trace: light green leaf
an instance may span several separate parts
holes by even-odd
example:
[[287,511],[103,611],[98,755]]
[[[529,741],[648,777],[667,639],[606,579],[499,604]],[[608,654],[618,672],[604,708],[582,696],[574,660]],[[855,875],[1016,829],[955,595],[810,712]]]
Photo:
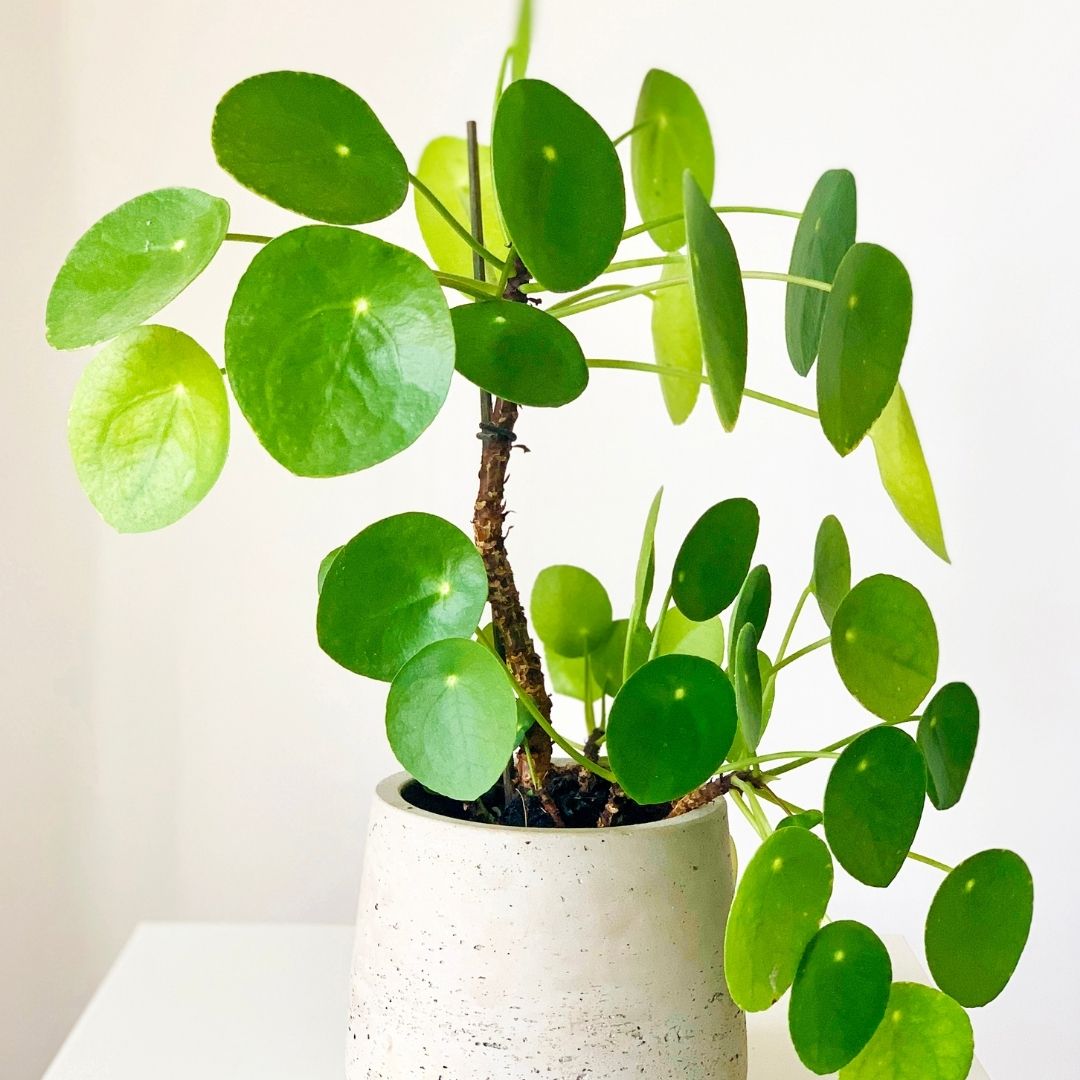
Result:
[[473,383],[496,396],[528,406],[553,407],[564,405],[581,395],[588,384],[589,374],[584,355],[573,333],[559,320],[537,308],[506,300],[494,300],[461,305],[451,310],[456,344],[456,366],[458,371]]
[[789,815],[778,822],[776,829],[791,828],[812,829],[823,823],[823,814],[817,810],[809,810]]
[[[809,198],[796,232],[789,269],[791,275],[832,283],[840,262],[855,241],[857,212],[856,185],[852,173],[843,169],[828,170],[818,180]],[[788,353],[795,370],[804,376],[808,374],[816,359],[826,304],[826,294],[820,290],[789,283],[786,293],[785,328]]]
[[276,71],[250,77],[229,90],[218,104],[213,123],[212,144],[219,164],[245,187],[285,208],[314,219],[338,225],[350,225],[383,219],[402,206],[408,191],[408,170],[404,158],[368,104],[349,88],[325,76],[295,71]]
[[542,285],[559,293],[586,286],[608,266],[618,246],[625,223],[625,195],[621,166],[611,140],[589,114],[554,86],[540,80],[519,79],[506,88],[499,102],[494,123],[492,146],[495,185],[500,207],[510,238],[523,262]]
[[748,347],[746,306],[740,268],[735,248],[726,227],[712,208],[691,174],[686,172],[683,184],[689,275],[697,317],[705,366],[718,415],[725,430],[731,431],[736,423],[744,390]]
[[789,1010],[789,1028],[793,1044],[802,1062],[813,1072],[820,1075],[832,1073],[850,1062],[870,1040],[884,1016],[891,989],[892,967],[888,951],[876,934],[863,924],[843,919],[824,926],[809,943],[800,963],[792,988]]
[[944,561],[949,562],[936,496],[916,428],[902,387],[898,384],[881,415],[870,429],[869,434],[873,444],[882,484],[902,517],[921,540]]
[[841,1071],[840,1080],[966,1080],[973,1060],[974,1044],[970,1021],[962,1008],[954,1001],[932,988],[912,983],[895,983],[891,990],[884,1019],[871,1040],[857,1058]]
[[511,79],[517,80],[525,77],[531,49],[532,25],[533,14],[531,0],[520,0],[514,40],[510,50],[511,58]]
[[721,665],[725,655],[725,635],[723,623],[718,617],[700,623],[690,619],[675,607],[666,612],[661,630],[658,651],[659,655],[675,654],[699,656]]
[[[711,196],[714,180],[714,149],[707,117],[696,94],[688,84],[673,74],[653,68],[645,76],[638,100],[631,143],[631,174],[636,200],[643,222],[679,214],[683,210],[682,187],[684,171],[689,171],[707,199]],[[687,231],[682,220],[653,227],[650,234],[659,247],[666,251],[676,251],[685,243]]]
[[518,723],[517,700],[505,668],[485,646],[472,640],[450,638],[427,645],[401,668],[392,682],[386,705],[386,730],[391,747],[400,764],[419,782],[444,796],[464,801],[476,799],[497,782],[517,743]]
[[772,594],[771,576],[767,566],[762,564],[752,568],[745,579],[735,603],[731,617],[729,643],[729,653],[734,657],[736,653],[736,646],[743,627],[749,623],[755,628],[757,640],[762,637],[770,610]]
[[339,664],[359,674],[390,681],[404,663],[425,646],[442,638],[470,636],[477,627],[489,594],[485,566],[472,541],[460,529],[441,518],[426,513],[405,513],[377,521],[348,542],[329,568],[319,599],[317,623],[319,646]]
[[815,544],[812,586],[817,603],[826,625],[831,628],[836,611],[851,589],[851,563],[848,542],[841,524],[835,516],[828,514],[819,527]]
[[847,455],[860,443],[887,405],[896,387],[912,319],[912,291],[908,273],[897,257],[883,247],[859,242],[850,248],[839,266],[826,305],[819,349],[817,396],[821,425],[832,446],[842,455]]
[[566,658],[579,657],[596,649],[605,642],[613,630],[611,601],[601,582],[589,572],[575,566],[557,565],[545,568],[538,575],[531,594],[530,611],[533,626],[544,645]]
[[927,705],[919,722],[917,740],[927,762],[928,797],[937,809],[944,810],[954,806],[962,795],[973,760],[979,733],[979,709],[976,697],[965,683],[953,682],[940,688]]
[[1019,856],[1009,850],[995,849],[976,854],[959,865],[945,879],[934,898],[927,918],[925,940],[927,961],[936,983],[944,992],[966,1007],[983,1006],[998,996],[1011,978],[1025,947],[1032,921],[1033,887],[1030,870]]
[[317,578],[317,592],[321,594],[329,570],[335,560],[344,548],[343,544],[331,550],[321,561],[318,569]]
[[[637,631],[645,627],[649,601],[652,594],[655,572],[655,533],[664,490],[662,486],[657,490],[648,511],[635,572],[634,592],[628,623]],[[629,674],[629,653],[624,656],[624,677]]]
[[196,189],[167,188],[141,195],[116,208],[89,228],[70,251],[53,284],[46,309],[46,337],[57,349],[72,349],[105,341],[144,322],[178,296],[207,266],[225,238],[230,216],[228,203]]
[[443,293],[431,271],[413,254],[356,230],[308,225],[285,234],[262,248],[243,275],[230,308],[225,336],[226,366],[237,402],[261,442],[275,459],[299,476],[336,476],[360,470],[384,461],[412,444],[433,420],[445,400],[454,366],[453,328]]
[[627,679],[611,707],[608,720],[606,743],[611,767],[623,791],[641,805],[675,801],[709,779],[721,765],[734,737],[737,722],[734,692],[725,674],[714,664],[697,656],[669,655],[650,660]]
[[748,757],[756,753],[763,729],[763,693],[757,646],[758,639],[756,627],[750,621],[743,625],[734,649],[733,680],[737,705],[740,746],[736,752],[741,755],[744,748]]
[[[568,658],[560,655],[552,650],[547,650],[545,656],[546,665],[553,689],[558,693],[581,701],[585,700],[585,667],[586,661],[584,656]],[[598,683],[591,659],[588,683],[589,687],[590,701],[597,701],[603,694],[603,687]]]
[[145,532],[172,524],[198,504],[215,483],[223,467],[229,444],[229,408],[223,380],[216,363],[196,342],[176,329],[152,325],[131,329],[100,351],[84,369],[71,402],[68,427],[69,444],[80,484],[101,516],[119,532]]
[[938,637],[933,617],[923,596],[912,584],[890,575],[880,574],[863,579],[843,600],[834,617],[831,627],[832,652],[838,671],[849,692],[870,711],[885,720],[899,720],[908,717],[923,700],[936,681],[938,665]]
[[[661,373],[659,379],[666,409],[673,423],[682,424],[692,412],[700,392],[703,360],[694,299],[688,284],[658,290],[653,298],[651,327],[655,358],[657,365],[685,370],[693,378]],[[687,275],[686,264],[667,264],[662,269],[661,282]]]
[[730,910],[725,937],[725,972],[731,997],[743,1010],[754,1012],[766,1010],[784,994],[792,982],[807,944],[818,930],[834,886],[832,863],[826,844],[806,829],[788,828],[774,832],[755,853],[743,873]]
[[827,840],[838,862],[856,879],[870,886],[885,887],[891,883],[907,858],[921,819],[925,796],[925,763],[915,742],[899,728],[882,726],[870,729],[850,744],[832,766],[824,798],[824,825]]
[[626,642],[628,619],[620,619],[614,621],[612,632],[591,658],[596,675],[607,695],[614,697],[624,684],[624,661],[628,654],[627,675],[631,674],[643,665],[648,659],[651,643],[651,634],[646,626],[637,626],[627,655]]
[[[451,136],[440,136],[429,143],[423,152],[417,170],[417,177],[443,204],[466,229],[471,228],[469,175],[467,145],[464,139]],[[473,251],[448,224],[427,199],[417,191],[414,197],[415,212],[423,240],[436,266],[442,271],[465,277],[473,275]],[[507,242],[496,203],[491,168],[491,157],[489,147],[479,146],[480,187],[483,223],[484,244],[491,251],[500,256],[506,252]]]

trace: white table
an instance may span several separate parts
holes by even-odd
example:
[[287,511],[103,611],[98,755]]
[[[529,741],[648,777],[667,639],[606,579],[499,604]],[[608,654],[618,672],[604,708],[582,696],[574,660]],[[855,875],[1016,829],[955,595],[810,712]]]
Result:
[[[139,925],[45,1075],[45,1080],[344,1080],[344,1037],[352,932],[348,926],[174,924],[156,923]],[[811,1076],[793,1054],[786,1031],[786,1011],[781,1003],[768,1012],[749,1017],[751,1080],[784,1080]],[[926,975],[902,938],[887,939],[896,978],[927,982]],[[988,1080],[976,1063],[968,1080]]]

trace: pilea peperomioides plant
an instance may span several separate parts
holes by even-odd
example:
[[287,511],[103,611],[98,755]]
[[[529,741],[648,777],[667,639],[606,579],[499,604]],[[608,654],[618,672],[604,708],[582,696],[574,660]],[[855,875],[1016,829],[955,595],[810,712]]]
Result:
[[[935,496],[899,376],[913,310],[906,268],[887,248],[856,240],[856,187],[847,170],[825,172],[802,211],[711,204],[715,155],[707,118],[691,87],[666,71],[646,75],[630,131],[613,140],[583,108],[549,83],[524,77],[529,37],[526,17],[501,73],[489,149],[469,138],[438,137],[424,151],[415,176],[368,104],[347,87],[320,75],[282,71],[253,76],[225,94],[213,119],[212,146],[223,169],[256,193],[313,221],[272,238],[230,231],[229,204],[199,190],[172,187],[135,197],[91,226],[64,261],[47,304],[47,338],[61,350],[109,342],[87,365],[71,403],[69,439],[79,479],[96,509],[118,531],[157,530],[189,512],[212,488],[228,452],[231,395],[267,452],[297,476],[334,477],[372,467],[412,445],[440,411],[455,371],[480,388],[480,484],[469,537],[451,522],[419,512],[371,523],[321,564],[317,626],[321,648],[350,671],[389,683],[385,728],[395,754],[438,810],[477,821],[531,826],[611,827],[679,815],[727,795],[763,840],[743,872],[726,931],[726,972],[732,998],[746,1010],[766,1010],[790,989],[790,1036],[808,1068],[853,1079],[963,1080],[973,1059],[972,1028],[963,1008],[984,1005],[1004,988],[1024,948],[1032,913],[1032,882],[1022,859],[1007,850],[982,851],[954,869],[911,850],[927,800],[940,812],[960,799],[976,747],[980,710],[965,683],[938,685],[938,637],[929,606],[914,585],[882,573],[852,584],[848,544],[839,521],[826,516],[817,535],[809,580],[772,652],[763,649],[773,600],[768,568],[753,564],[760,518],[749,499],[729,496],[702,513],[661,580],[654,543],[661,493],[648,512],[629,614],[616,621],[605,587],[583,568],[553,565],[537,577],[529,606],[554,691],[583,703],[583,741],[554,726],[551,697],[504,544],[505,482],[521,407],[558,408],[584,393],[597,367],[657,375],[670,419],[682,423],[707,385],[723,429],[733,430],[745,399],[817,420],[834,451],[847,456],[869,436],[885,489],[912,530],[937,556],[947,558]],[[926,919],[926,954],[938,989],[893,981],[889,955],[875,933],[856,921],[826,921],[835,863],[865,885],[888,887],[908,858],[946,874]],[[842,682],[874,722],[822,750],[762,750],[783,670],[806,654],[829,647]],[[816,375],[817,410],[749,389],[745,280],[786,284],[786,345],[797,376]],[[145,323],[196,279],[225,241],[259,246],[235,291],[225,328],[223,366],[181,330]],[[625,301],[651,304],[654,359],[587,359],[569,324],[585,311]],[[788,271],[742,270],[724,218],[744,213],[782,215],[797,222]],[[399,211],[411,187],[430,262],[354,227]],[[819,809],[795,806],[778,791],[784,775],[817,762],[832,763]],[[793,650],[794,631],[812,596],[828,633]],[[640,224],[627,227],[624,174],[616,146],[626,139]],[[646,235],[661,253],[633,254],[627,246]]]

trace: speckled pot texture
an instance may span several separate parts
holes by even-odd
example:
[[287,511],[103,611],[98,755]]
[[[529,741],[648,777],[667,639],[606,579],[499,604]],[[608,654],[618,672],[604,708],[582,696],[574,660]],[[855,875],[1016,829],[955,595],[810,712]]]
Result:
[[401,795],[409,777],[399,773],[377,787],[364,859],[352,977],[347,1080],[622,1080],[744,1080],[746,1073],[745,1019],[727,994],[723,970],[724,925],[734,886],[726,805],[722,800],[673,820],[601,830],[518,829],[456,821],[414,807]]

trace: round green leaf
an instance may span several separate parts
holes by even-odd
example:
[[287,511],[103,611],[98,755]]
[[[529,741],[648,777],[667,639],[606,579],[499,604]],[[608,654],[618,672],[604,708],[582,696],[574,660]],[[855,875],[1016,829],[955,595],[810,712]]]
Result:
[[625,222],[625,196],[621,166],[611,140],[587,112],[551,84],[536,79],[519,79],[503,91],[495,116],[492,145],[495,186],[507,231],[522,261],[541,285],[558,292],[581,288],[599,275],[611,261],[620,242]]
[[926,921],[925,942],[927,961],[935,981],[941,989],[965,1007],[983,1006],[999,995],[1013,974],[1027,941],[1033,913],[1033,885],[1029,869],[1020,857],[1009,850],[995,849],[976,854],[959,865],[945,879],[934,898]]
[[737,705],[740,745],[736,752],[741,755],[744,748],[748,756],[756,753],[763,729],[763,691],[757,645],[758,638],[755,626],[748,622],[743,626],[734,650],[733,679]]
[[731,998],[745,1011],[764,1011],[773,1005],[790,987],[807,944],[818,930],[834,886],[832,863],[826,844],[806,829],[790,828],[774,832],[759,848],[743,872],[730,910],[725,937],[725,971]]
[[[682,210],[682,185],[684,172],[689,170],[706,197],[711,196],[714,180],[714,149],[707,117],[696,94],[688,84],[673,74],[653,68],[645,76],[638,100],[631,144],[631,175],[637,205],[643,221],[680,214]],[[683,246],[686,236],[684,221],[680,220],[656,226],[649,230],[654,241],[662,250],[675,251]]]
[[909,853],[921,819],[925,796],[925,762],[914,740],[899,728],[882,726],[867,731],[848,746],[832,767],[824,796],[824,829],[834,856],[847,872],[866,885],[885,887],[895,878]]
[[827,626],[831,627],[837,608],[851,590],[851,569],[850,552],[847,539],[841,524],[835,516],[829,514],[822,522],[818,531],[815,544],[812,588],[823,618]]
[[841,262],[827,300],[820,341],[817,383],[817,398],[822,428],[837,452],[845,456],[857,446],[883,411],[895,391],[912,318],[912,291],[908,273],[898,258],[884,247],[859,242],[850,248]]
[[361,675],[389,681],[418,650],[442,638],[470,636],[476,628],[489,595],[485,566],[472,541],[459,528],[439,517],[422,513],[405,513],[377,521],[347,543],[329,567],[319,599],[317,619],[318,643],[339,664]]
[[[857,210],[856,187],[853,175],[845,168],[826,171],[818,180],[809,198],[796,232],[789,268],[790,275],[831,283],[844,256],[855,242]],[[808,374],[816,359],[826,304],[826,294],[820,290],[789,283],[786,293],[785,328],[788,354],[796,371],[803,376]]]
[[190,337],[173,328],[151,325],[130,330],[109,344],[88,363],[77,385],[70,408],[68,430],[69,444],[80,484],[101,516],[119,532],[144,532],[168,526],[189,512],[208,493],[222,470],[229,444],[229,408],[222,375],[213,359]]
[[899,578],[882,574],[866,578],[846,595],[836,612],[831,627],[831,647],[836,666],[847,689],[863,706],[886,721],[907,718],[926,696],[936,680],[938,665],[938,637],[933,617],[923,596],[914,586]]
[[899,513],[915,534],[936,554],[945,561],[949,561],[935,492],[916,428],[903,389],[898,383],[881,416],[874,423],[869,433],[873,444],[881,482]]
[[917,983],[893,983],[886,1009],[885,1017],[867,1046],[840,1074],[841,1080],[965,1080],[970,1070],[974,1053],[973,1032],[967,1014],[956,1002],[932,988]]
[[[659,380],[666,408],[673,423],[681,424],[689,417],[697,401],[702,384],[700,378],[703,366],[701,343],[693,296],[688,285],[679,285],[658,290],[653,298],[651,328],[656,363],[661,366],[675,368],[686,372],[688,377],[660,373]],[[661,281],[687,276],[686,265],[668,264],[662,268]]]
[[822,1075],[834,1072],[850,1062],[870,1040],[884,1016],[891,990],[892,966],[887,949],[875,933],[860,922],[843,920],[825,925],[811,940],[802,958],[793,984],[789,1008],[789,1028],[793,1044],[802,1062],[814,1073]]
[[[451,136],[441,136],[430,142],[423,152],[417,170],[417,177],[443,204],[466,229],[471,228],[469,171],[466,140]],[[415,194],[415,211],[422,238],[436,266],[445,272],[471,278],[473,272],[473,254],[471,249],[450,226],[426,198],[418,190]],[[484,244],[491,251],[500,255],[506,251],[507,242],[496,203],[491,170],[490,149],[485,146],[478,146]]]
[[[605,693],[612,697],[618,694],[624,682],[623,675],[624,660],[626,656],[626,637],[629,623],[626,618],[614,621],[612,631],[606,640],[591,657],[593,667]],[[632,674],[648,660],[652,637],[647,627],[638,625],[631,644],[628,673]]]
[[730,431],[734,428],[740,409],[745,383],[748,346],[746,305],[737,253],[727,229],[688,170],[684,175],[684,198],[689,277],[696,312],[705,367],[717,412],[725,430]]
[[954,682],[941,687],[927,705],[919,722],[917,740],[926,760],[928,797],[938,810],[948,809],[958,802],[964,789],[975,752],[979,730],[979,710],[976,696],[965,683]]
[[723,624],[719,618],[710,619],[704,622],[691,620],[675,607],[666,612],[661,628],[658,655],[677,654],[699,656],[721,666],[725,655],[725,633]]
[[697,656],[670,655],[652,659],[628,678],[609,710],[606,744],[611,767],[623,791],[641,805],[677,800],[710,778],[722,763],[734,737],[737,722],[734,692],[728,679],[718,666]]
[[823,814],[817,810],[809,810],[789,815],[778,822],[776,829],[791,828],[812,829],[823,823]]
[[553,407],[564,405],[581,395],[588,383],[589,374],[584,355],[574,334],[558,319],[532,306],[505,300],[493,300],[457,306],[451,311],[456,343],[456,368],[465,378],[496,396],[528,406]]
[[[585,701],[586,665],[586,656],[568,658],[549,650],[545,654],[546,666],[554,691],[580,701]],[[603,694],[603,689],[597,680],[597,676],[590,656],[588,685],[590,701],[597,701]]]
[[497,782],[518,742],[518,717],[516,698],[504,666],[484,645],[472,640],[450,638],[429,644],[405,664],[393,679],[386,705],[386,730],[391,747],[400,764],[423,785],[450,798],[466,801],[478,798]]
[[674,601],[681,612],[691,619],[702,622],[717,615],[728,607],[736,597],[747,575],[758,537],[759,517],[756,506],[747,499],[733,498],[717,503],[704,513],[690,530],[679,551],[673,568],[672,593]]
[[46,309],[46,338],[56,349],[73,349],[105,341],[144,322],[174,299],[204,270],[224,240],[231,212],[226,201],[191,188],[167,188],[140,195],[107,214],[84,233],[69,253],[52,286]]
[[455,363],[453,329],[443,293],[430,270],[413,254],[355,230],[309,225],[279,236],[259,252],[240,281],[229,312],[225,338],[226,366],[237,402],[263,445],[275,459],[299,476],[334,476],[354,472],[384,461],[412,444],[434,419],[445,399]]
[[229,90],[219,103],[213,120],[212,143],[219,164],[245,187],[287,209],[331,224],[350,225],[382,219],[401,207],[408,190],[408,171],[404,158],[370,107],[353,90],[325,76],[295,71],[276,71],[250,77]]
[[729,644],[729,651],[734,657],[739,636],[744,626],[748,624],[755,628],[758,641],[763,634],[770,610],[772,593],[771,576],[767,566],[762,564],[752,568],[744,581],[734,606],[731,618]]
[[579,657],[594,650],[606,641],[613,629],[611,604],[603,584],[589,572],[575,566],[558,565],[544,568],[538,575],[532,591],[530,607],[532,622],[539,637],[545,645],[565,657]]
[[325,581],[327,575],[331,566],[344,547],[343,544],[331,550],[320,562],[317,574],[317,592],[321,594]]

